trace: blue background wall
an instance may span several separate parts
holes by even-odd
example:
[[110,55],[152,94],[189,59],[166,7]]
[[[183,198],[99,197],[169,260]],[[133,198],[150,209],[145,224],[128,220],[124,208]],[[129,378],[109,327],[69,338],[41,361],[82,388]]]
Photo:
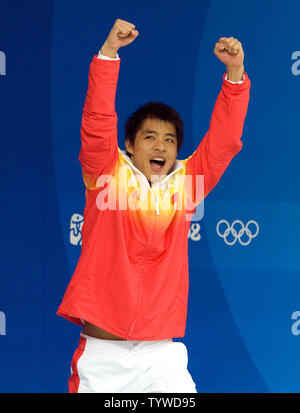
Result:
[[[204,219],[192,223],[189,241],[190,287],[186,334],[182,341],[188,346],[189,368],[199,392],[298,392],[300,387],[299,337],[300,332],[299,273],[300,217],[298,99],[300,76],[300,40],[299,30],[300,6],[299,0],[271,1],[165,0],[116,2],[70,0],[58,1],[13,0],[1,3],[0,26],[0,140],[1,202],[0,275],[0,392],[66,392],[71,358],[78,341],[80,328],[55,315],[80,253],[79,238],[70,236],[74,221],[80,221],[84,206],[84,189],[79,161],[81,113],[87,88],[88,66],[105,40],[116,18],[133,22],[141,34],[134,43],[118,52],[122,60],[117,93],[119,144],[123,148],[124,125],[127,117],[142,103],[152,100],[161,100],[178,110],[185,122],[185,143],[179,154],[180,159],[192,154],[207,130],[213,106],[221,85],[224,68],[213,54],[214,43],[221,37],[234,36],[242,41],[245,52],[245,69],[252,82],[251,97],[243,135],[244,148],[232,162],[218,185],[206,199]],[[237,219],[245,226],[251,219],[250,231],[238,239],[233,229],[225,239],[217,234],[217,224],[224,219],[231,225]],[[233,227],[238,232],[242,224]],[[224,232],[226,224],[219,228]]]

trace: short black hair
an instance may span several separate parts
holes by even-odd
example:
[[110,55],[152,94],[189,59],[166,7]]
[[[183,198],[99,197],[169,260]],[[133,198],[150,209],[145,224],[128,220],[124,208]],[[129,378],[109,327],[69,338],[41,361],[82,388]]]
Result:
[[[128,139],[131,144],[134,145],[136,135],[142,124],[144,120],[149,119],[159,119],[163,121],[167,121],[172,123],[175,127],[176,131],[177,145],[177,150],[178,152],[183,143],[183,122],[180,116],[176,110],[171,107],[161,102],[148,102],[137,109],[127,120],[125,126],[125,139]],[[128,151],[126,155],[130,155]]]

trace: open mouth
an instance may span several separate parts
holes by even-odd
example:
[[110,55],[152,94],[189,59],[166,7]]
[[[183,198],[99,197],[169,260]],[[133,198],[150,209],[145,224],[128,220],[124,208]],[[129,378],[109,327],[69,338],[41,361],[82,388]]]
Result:
[[162,171],[164,166],[166,162],[166,160],[162,158],[158,157],[150,159],[150,164],[151,168],[154,172],[158,172]]

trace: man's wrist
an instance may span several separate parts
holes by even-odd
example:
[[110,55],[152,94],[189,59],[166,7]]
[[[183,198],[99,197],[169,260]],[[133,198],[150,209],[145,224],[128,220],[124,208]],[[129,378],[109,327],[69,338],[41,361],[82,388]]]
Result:
[[117,56],[118,49],[113,49],[104,44],[100,50],[100,53],[105,56],[112,58],[116,58]]
[[244,65],[240,65],[242,66],[226,66],[227,75],[227,79],[231,81],[237,82],[243,80],[244,70]]

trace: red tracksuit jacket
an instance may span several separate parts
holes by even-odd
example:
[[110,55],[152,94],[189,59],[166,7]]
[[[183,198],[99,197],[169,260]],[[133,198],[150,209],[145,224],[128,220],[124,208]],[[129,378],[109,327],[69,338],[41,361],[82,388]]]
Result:
[[[172,171],[160,182],[150,186],[146,178],[118,146],[117,133],[117,115],[115,111],[115,98],[120,64],[120,60],[100,60],[95,55],[90,65],[88,90],[83,110],[81,133],[82,144],[79,156],[86,190],[85,194],[86,202],[82,232],[82,248],[78,263],[58,310],[57,314],[79,325],[85,320],[115,335],[132,340],[156,340],[185,336],[189,282],[188,273],[188,234],[190,222],[187,218],[188,209],[194,211],[199,200],[191,207],[183,201],[187,191],[182,179],[192,175],[194,183],[196,175],[204,175],[204,197],[210,192],[219,180],[234,156],[240,151],[242,146],[241,137],[249,99],[250,81],[246,73],[243,84],[232,84],[224,80],[212,114],[209,130],[194,153],[187,159],[177,160]],[[193,193],[187,196],[195,196],[195,188]]]

